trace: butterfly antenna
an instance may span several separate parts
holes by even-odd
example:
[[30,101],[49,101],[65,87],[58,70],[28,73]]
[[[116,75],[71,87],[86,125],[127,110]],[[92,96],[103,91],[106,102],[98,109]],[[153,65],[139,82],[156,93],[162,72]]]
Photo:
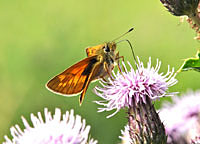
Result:
[[113,40],[111,41],[114,41],[122,37],[133,30],[135,29],[133,28],[130,29],[126,32]]
[[138,68],[138,65],[136,57],[134,52],[133,47],[130,41],[126,39],[124,40],[122,40],[116,43],[116,44],[124,41],[128,42],[129,45],[131,49],[134,60],[137,68]]

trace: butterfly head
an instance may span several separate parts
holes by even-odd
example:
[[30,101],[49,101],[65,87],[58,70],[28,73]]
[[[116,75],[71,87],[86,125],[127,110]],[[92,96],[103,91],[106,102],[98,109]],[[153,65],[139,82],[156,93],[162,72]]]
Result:
[[105,43],[103,47],[102,47],[105,53],[107,53],[114,52],[116,49],[116,43],[114,42],[107,42],[109,43]]

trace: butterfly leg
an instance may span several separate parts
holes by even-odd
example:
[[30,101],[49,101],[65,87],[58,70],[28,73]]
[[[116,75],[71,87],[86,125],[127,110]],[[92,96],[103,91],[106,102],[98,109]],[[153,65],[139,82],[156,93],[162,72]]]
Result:
[[[124,56],[119,56],[119,52],[117,52],[116,55],[116,59],[115,59],[117,62],[117,66],[121,74],[122,72],[122,71],[120,67],[120,64],[119,59],[122,59],[123,63],[124,61]],[[126,72],[125,67],[122,65],[124,71]]]
[[105,82],[108,82],[108,80],[103,77],[100,78]]
[[[110,80],[108,80],[103,77],[101,77],[101,78],[104,84],[105,82],[106,84],[107,85],[111,85],[109,81]],[[112,78],[111,77],[111,79],[112,79]]]
[[119,50],[116,54],[116,59],[119,64],[119,59],[123,59],[121,60],[124,61],[124,56],[119,56]]
[[104,67],[107,73],[113,82],[113,80],[114,80],[112,76],[110,71],[109,70],[108,64],[105,62],[104,63]]

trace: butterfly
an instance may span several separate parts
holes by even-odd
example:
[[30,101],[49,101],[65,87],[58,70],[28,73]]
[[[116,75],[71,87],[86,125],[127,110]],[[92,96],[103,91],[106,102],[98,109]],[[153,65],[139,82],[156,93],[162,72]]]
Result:
[[[119,63],[119,59],[122,58],[123,60],[123,56],[119,56],[119,52],[116,52],[116,44],[113,39],[113,41],[104,43],[96,46],[86,48],[86,50],[87,58],[84,59],[71,66],[61,73],[57,75],[47,82],[46,87],[51,91],[57,94],[59,94],[65,96],[75,96],[81,94],[79,100],[80,104],[82,104],[84,97],[90,83],[94,81],[99,79],[103,79],[107,76],[111,76],[111,72],[116,64],[117,63]],[[132,27],[129,31],[120,36],[120,37],[133,30],[133,28]]]

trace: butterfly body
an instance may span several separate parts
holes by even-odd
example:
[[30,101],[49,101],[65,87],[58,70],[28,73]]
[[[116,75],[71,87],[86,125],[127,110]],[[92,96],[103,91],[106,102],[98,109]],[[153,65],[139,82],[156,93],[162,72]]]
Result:
[[[111,72],[114,67],[116,60],[117,56],[115,52],[116,48],[116,44],[114,43],[107,43],[93,47],[90,47],[86,49],[87,56],[91,56],[95,55],[99,56],[97,58],[97,60],[99,63],[94,73],[96,74],[92,77],[92,80],[94,80],[105,77],[106,76]],[[93,50],[94,49],[98,49],[92,54],[89,52]]]
[[103,44],[92,47],[90,47],[86,49],[87,56],[88,57],[73,65],[67,69],[50,80],[46,85],[47,88],[51,91],[58,94],[66,96],[72,96],[76,95],[81,94],[80,99],[80,104],[81,104],[84,98],[87,89],[90,82],[103,78],[111,73],[115,65],[115,63],[119,58],[119,54],[117,53],[118,54],[115,53],[116,47],[116,43],[114,42],[109,42]]

